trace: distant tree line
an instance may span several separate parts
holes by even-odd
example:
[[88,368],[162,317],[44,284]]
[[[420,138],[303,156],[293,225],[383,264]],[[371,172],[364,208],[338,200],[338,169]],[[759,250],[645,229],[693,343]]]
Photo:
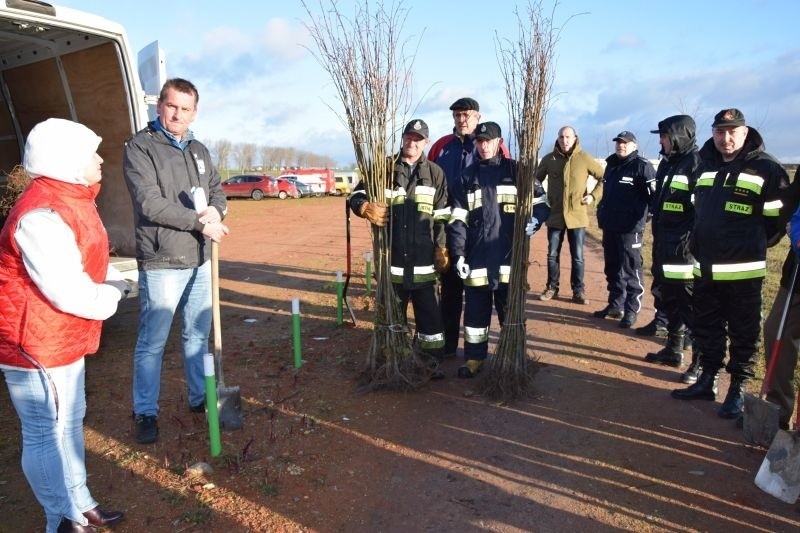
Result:
[[315,167],[332,168],[336,166],[335,160],[331,157],[289,147],[283,147],[263,145],[252,143],[233,143],[226,139],[210,141],[206,144],[211,152],[219,172],[232,168],[244,170],[253,169],[259,166],[266,169],[292,167]]

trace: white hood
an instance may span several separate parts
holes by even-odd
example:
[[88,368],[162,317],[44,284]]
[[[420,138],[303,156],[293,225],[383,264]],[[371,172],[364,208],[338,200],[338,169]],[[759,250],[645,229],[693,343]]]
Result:
[[27,138],[24,155],[23,166],[31,178],[46,177],[64,182],[88,185],[83,175],[102,139],[84,125],[64,119],[50,118],[34,126]]

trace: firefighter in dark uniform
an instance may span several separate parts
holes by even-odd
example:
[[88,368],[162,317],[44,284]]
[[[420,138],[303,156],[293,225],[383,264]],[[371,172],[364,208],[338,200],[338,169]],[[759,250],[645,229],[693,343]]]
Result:
[[712,136],[701,149],[701,163],[696,173],[695,198],[695,221],[691,242],[691,251],[696,261],[694,272],[694,319],[692,327],[703,370],[696,383],[687,388],[671,391],[674,398],[688,400],[699,399],[712,401],[716,399],[718,372],[723,366],[727,348],[731,354],[726,368],[731,375],[729,390],[717,414],[723,418],[738,418],[742,413],[744,385],[752,376],[761,323],[762,286],[766,271],[766,252],[768,241],[781,233],[779,216],[782,205],[781,194],[788,185],[788,175],[777,160],[765,151],[762,138],[756,129],[746,127],[744,115],[737,109],[724,109],[715,116],[712,126]]
[[[656,189],[652,204],[653,266],[654,284],[659,286],[661,307],[668,317],[668,335],[666,345],[661,351],[646,354],[646,361],[680,368],[683,361],[684,337],[691,326],[692,312],[691,306],[694,259],[689,250],[689,243],[694,221],[694,206],[692,202],[693,179],[700,162],[699,150],[696,144],[696,123],[689,115],[675,115],[658,122],[658,129],[650,133],[659,133],[662,157],[656,173]],[[698,373],[697,351],[693,350],[692,363],[682,379],[683,383],[695,383]]]
[[603,178],[604,195],[597,208],[598,224],[603,233],[604,270],[607,282],[608,296],[608,306],[592,314],[598,318],[621,319],[618,326],[629,329],[635,322],[640,311],[643,292],[643,262],[641,251],[644,230],[655,182],[655,169],[649,161],[639,155],[636,137],[631,131],[624,131],[615,136],[615,153],[606,159],[607,164]]
[[[477,125],[475,137],[478,160],[466,168],[461,178],[453,187],[452,212],[448,229],[449,245],[452,257],[456,258],[455,269],[465,286],[464,333],[464,349],[465,365],[458,369],[458,377],[471,378],[477,374],[488,353],[488,340],[493,304],[500,324],[504,323],[508,284],[510,277],[517,190],[516,185],[516,162],[505,156],[501,149],[502,138],[500,126],[492,121]],[[549,214],[543,189],[537,181],[531,229],[538,229]]]
[[[349,199],[353,212],[377,226],[383,226],[391,219],[391,276],[396,294],[400,299],[404,316],[410,299],[414,311],[417,342],[420,349],[437,360],[441,360],[444,343],[444,334],[435,284],[438,274],[449,267],[449,257],[446,244],[446,226],[451,212],[447,204],[447,186],[443,170],[424,156],[424,149],[428,142],[429,130],[425,121],[415,119],[407,124],[402,135],[402,148],[394,163],[394,172],[391,183],[387,183],[387,201],[391,203],[390,209],[384,202],[369,202],[362,181],[355,189]],[[431,378],[440,380],[445,375],[437,367]]]

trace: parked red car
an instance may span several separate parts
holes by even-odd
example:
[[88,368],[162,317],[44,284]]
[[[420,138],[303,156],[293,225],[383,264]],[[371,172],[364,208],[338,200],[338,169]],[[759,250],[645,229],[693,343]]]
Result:
[[300,195],[296,187],[291,183],[284,180],[280,180],[268,175],[254,175],[248,174],[232,176],[221,184],[226,197],[249,197],[255,200],[260,200],[266,196],[284,199],[288,197],[299,198]]

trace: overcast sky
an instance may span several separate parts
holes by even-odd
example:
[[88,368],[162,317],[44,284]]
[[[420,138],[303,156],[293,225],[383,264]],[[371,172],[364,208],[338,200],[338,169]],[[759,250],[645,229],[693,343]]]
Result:
[[[571,123],[577,130],[584,148],[600,158],[613,151],[612,137],[625,128],[637,134],[642,154],[657,158],[657,136],[649,133],[663,117],[680,113],[692,114],[698,125],[700,145],[709,137],[713,115],[722,108],[738,107],[764,138],[767,150],[786,163],[800,160],[800,42],[797,35],[800,7],[799,0],[703,0],[639,1],[561,0],[554,12],[555,26],[561,29],[557,50],[553,97],[546,125],[543,152],[550,151],[560,126]],[[167,55],[167,75],[189,78],[200,88],[200,109],[193,129],[199,139],[290,146],[334,157],[342,166],[355,160],[349,135],[337,116],[341,108],[327,76],[307,48],[315,49],[304,25],[309,20],[300,0],[199,2],[68,0],[54,3],[92,12],[122,24],[135,51],[157,39]],[[516,6],[524,13],[527,3],[504,0],[407,0],[403,4],[409,11],[403,34],[420,45],[414,62],[413,117],[427,120],[433,140],[453,129],[448,105],[461,96],[470,96],[480,101],[482,118],[500,123],[506,135],[509,123],[504,88],[496,54],[496,37],[517,39]],[[339,0],[340,8],[347,13],[353,3]],[[308,0],[313,12],[319,9],[318,0]],[[553,2],[543,1],[548,14]]]

